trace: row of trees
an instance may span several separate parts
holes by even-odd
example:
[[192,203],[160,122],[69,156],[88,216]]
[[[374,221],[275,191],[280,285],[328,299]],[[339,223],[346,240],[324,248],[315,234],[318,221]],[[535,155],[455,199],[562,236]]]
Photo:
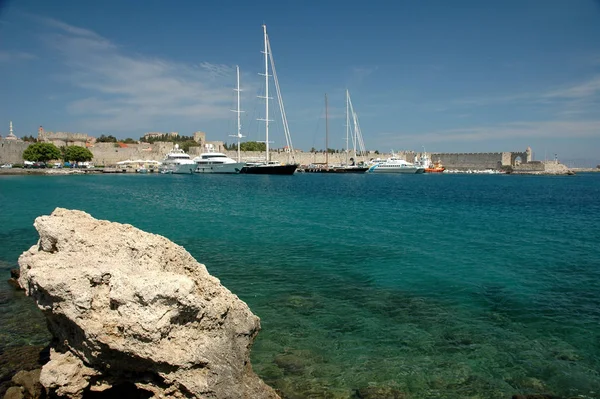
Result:
[[138,141],[131,138],[127,138],[122,140],[118,140],[115,136],[109,135],[107,136],[103,134],[98,138],[97,137],[96,142],[105,143],[113,143],[122,142],[128,144],[136,144],[139,142]]
[[167,142],[178,143],[180,148],[187,153],[190,147],[196,147],[201,145],[194,140],[192,136],[176,136],[168,134],[165,134],[160,136],[154,137],[149,137],[145,138],[145,137],[140,138],[140,142],[152,143],[159,142]]
[[84,162],[89,161],[93,158],[93,154],[86,147],[75,146],[61,147],[60,149],[53,144],[40,142],[38,143],[30,144],[24,152],[23,157],[26,161],[39,162],[48,162],[48,161],[61,159],[65,161],[74,162]]
[[[266,144],[264,143],[254,141],[250,141],[248,142],[241,142],[240,145],[240,150],[243,151],[266,151]],[[237,143],[232,143],[234,144],[229,145],[226,143],[224,143],[224,148],[227,150],[232,150],[230,151],[236,150],[237,152]]]
[[159,136],[153,137],[141,137],[139,141],[142,142],[152,143],[160,141],[163,142],[171,142],[178,143],[190,141],[194,141],[193,136],[175,135],[168,134],[164,134]]

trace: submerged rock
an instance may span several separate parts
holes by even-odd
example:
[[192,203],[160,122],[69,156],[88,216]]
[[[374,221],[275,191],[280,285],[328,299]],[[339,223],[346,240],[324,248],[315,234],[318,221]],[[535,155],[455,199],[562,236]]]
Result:
[[260,321],[240,299],[229,291],[182,247],[161,236],[144,232],[130,225],[97,220],[84,212],[57,208],[51,215],[38,217],[34,224],[40,235],[39,243],[21,255],[19,283],[29,296],[33,297],[47,318],[49,328],[54,338],[50,361],[42,369],[40,381],[50,394],[71,398],[79,398],[100,392],[113,393],[134,387],[147,392],[147,396],[181,398],[278,398],[277,394],[252,371],[249,357],[251,346],[260,329]]

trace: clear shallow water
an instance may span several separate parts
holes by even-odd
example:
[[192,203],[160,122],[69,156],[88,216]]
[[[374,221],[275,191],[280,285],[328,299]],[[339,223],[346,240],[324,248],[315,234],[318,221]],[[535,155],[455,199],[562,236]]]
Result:
[[[516,393],[550,393],[565,397],[600,397],[600,201],[600,174],[562,177],[442,175],[398,176],[357,175],[235,176],[139,175],[65,176],[4,176],[0,178],[0,268],[6,277],[22,252],[37,241],[33,220],[58,206],[85,210],[98,218],[132,224],[143,230],[163,235],[182,245],[260,316],[263,328],[252,351],[253,367],[266,382],[292,397],[351,397],[355,389],[371,386],[401,391],[413,398],[505,398]],[[45,325],[28,299],[0,285],[0,347],[46,343]]]

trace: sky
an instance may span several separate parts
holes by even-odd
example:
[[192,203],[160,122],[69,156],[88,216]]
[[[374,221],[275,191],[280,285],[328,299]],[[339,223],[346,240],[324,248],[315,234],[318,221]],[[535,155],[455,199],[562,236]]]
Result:
[[[235,65],[241,69],[242,132],[247,140],[264,140],[264,107],[264,82],[259,73],[264,72],[262,24],[266,23],[294,146],[304,150],[325,148],[325,93],[328,97],[329,147],[345,148],[345,89],[349,90],[367,148],[380,151],[477,152],[522,151],[530,145],[537,160],[554,157],[574,163],[600,164],[600,0],[544,0],[302,1],[162,1],[0,0],[0,135],[6,136],[12,119],[16,136],[35,135],[40,124],[48,131],[84,132],[92,135],[111,134],[120,138],[138,138],[148,131],[176,131],[184,135],[203,130],[209,140],[232,141],[236,128]],[[285,141],[278,112],[271,113],[271,147],[284,147]],[[271,111],[277,111],[277,99],[271,101]]]

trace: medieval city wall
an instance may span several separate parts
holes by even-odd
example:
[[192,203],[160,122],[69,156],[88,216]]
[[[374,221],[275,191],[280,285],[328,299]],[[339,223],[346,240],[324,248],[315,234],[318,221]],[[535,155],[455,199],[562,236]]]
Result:
[[[432,161],[440,160],[447,169],[477,170],[490,169],[496,169],[504,165],[512,165],[525,170],[537,171],[553,167],[544,165],[538,162],[526,163],[527,157],[526,153],[512,152],[499,152],[495,153],[437,153],[429,154]],[[114,143],[95,143],[87,147],[93,154],[93,164],[98,165],[112,166],[123,160],[151,160],[162,161],[173,148],[173,143],[163,142],[159,142],[151,144],[147,143],[121,145]],[[22,163],[22,153],[30,143],[0,139],[0,163]],[[295,152],[295,162],[302,165],[326,163],[326,153]],[[271,151],[270,158],[275,161],[288,162],[292,160],[289,153],[281,150]],[[397,158],[403,159],[409,162],[413,162],[422,154],[411,151],[402,151],[394,154]],[[328,156],[328,164],[339,164],[346,163],[346,153],[335,153]],[[261,158],[265,156],[264,152],[258,152],[242,151],[241,156],[244,161]],[[214,144],[216,151],[226,153],[230,158],[237,159],[237,151],[223,151],[222,142],[205,142]],[[357,157],[356,162],[378,158],[385,159],[393,154],[377,154],[371,153],[363,157]],[[194,157],[205,151],[204,147],[191,147],[189,151],[190,156]],[[46,139],[59,139],[61,133],[54,133]],[[523,163],[517,166],[514,161],[519,157]],[[82,139],[89,136],[83,134],[76,139]],[[68,139],[74,139],[73,134],[69,134]]]
[[21,141],[12,140],[0,139],[0,166],[6,163],[17,164],[23,164],[23,153],[30,143]]
[[93,153],[93,163],[96,165],[102,165],[109,166],[114,165],[121,161],[128,160],[152,160],[161,161],[165,158],[166,154],[174,148],[172,143],[157,142],[152,144],[147,143],[133,144],[128,144],[124,148],[115,143],[97,143],[87,148]]
[[85,146],[86,142],[89,138],[88,134],[84,133],[57,132],[51,132],[40,131],[38,134],[38,141],[43,142],[50,142],[59,147],[65,146],[76,145]]
[[441,160],[442,164],[448,169],[468,170],[469,169],[474,170],[497,169],[504,165],[510,165],[510,153],[505,153],[500,152],[496,153],[433,153],[429,155],[432,161],[436,161]]

